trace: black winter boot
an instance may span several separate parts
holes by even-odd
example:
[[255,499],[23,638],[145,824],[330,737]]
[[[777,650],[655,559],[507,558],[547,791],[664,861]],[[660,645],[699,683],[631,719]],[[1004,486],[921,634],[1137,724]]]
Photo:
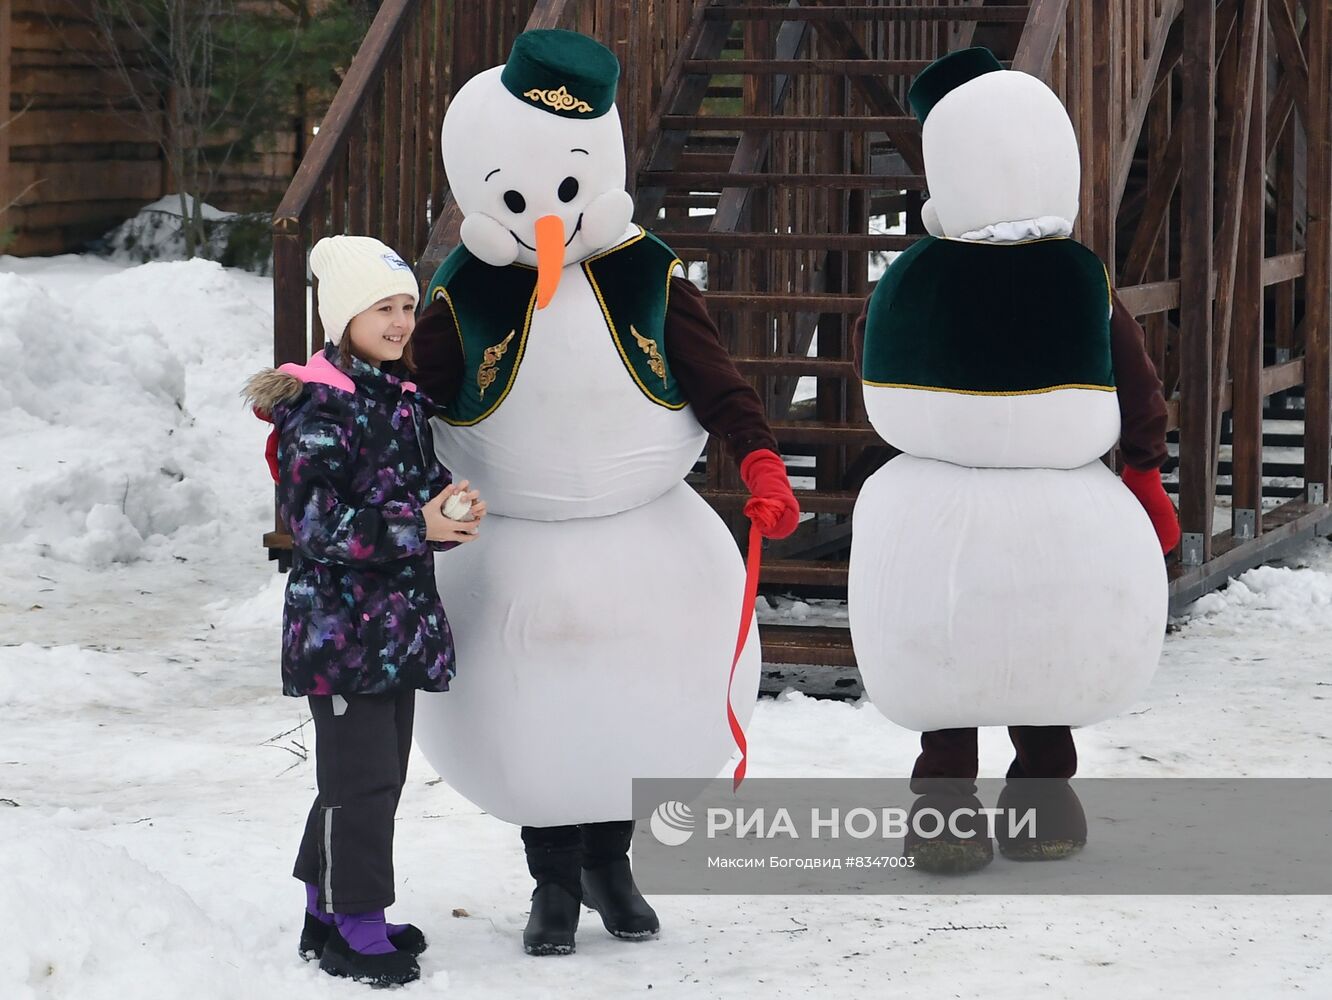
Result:
[[659,933],[659,921],[655,912],[639,892],[634,882],[630,862],[627,854],[634,827],[633,821],[624,821],[582,825],[583,855],[582,886],[584,904],[599,914],[607,931],[616,937],[627,940],[645,940]]
[[[306,912],[299,945],[299,955],[307,961],[316,961],[321,957],[329,937],[332,924],[326,924],[313,915]],[[387,936],[390,943],[400,952],[406,952],[414,956],[419,956],[427,950],[427,941],[422,931],[412,924],[402,925],[397,932],[390,932]]]
[[320,969],[333,976],[350,978],[355,981],[377,987],[402,985],[419,979],[420,973],[418,962],[414,956],[404,951],[394,951],[382,954],[368,955],[352,950],[337,927],[332,926],[320,957]]
[[[1066,858],[1080,851],[1087,842],[1087,820],[1078,797],[1067,780],[1054,779],[1010,777],[1000,795],[997,805],[1003,816],[997,830],[1000,853],[1006,858],[1017,861],[1048,861]],[[1030,812],[1034,813],[1034,835],[1026,832],[1018,836],[1011,836],[1006,819],[1010,812],[1019,818]]]
[[[994,849],[985,824],[979,813],[982,806],[976,796],[956,791],[930,791],[917,797],[908,816],[908,833],[904,840],[903,856],[913,859],[914,866],[924,871],[937,874],[964,874],[982,869],[993,860]],[[917,832],[917,816],[927,810],[931,813],[921,825],[930,832]],[[949,822],[961,834],[956,835]]]
[[524,949],[527,954],[537,956],[573,954],[582,898],[580,874],[581,868],[582,845],[577,826],[547,827],[522,827],[522,834],[530,873],[537,884],[532,896],[529,919],[523,934]]

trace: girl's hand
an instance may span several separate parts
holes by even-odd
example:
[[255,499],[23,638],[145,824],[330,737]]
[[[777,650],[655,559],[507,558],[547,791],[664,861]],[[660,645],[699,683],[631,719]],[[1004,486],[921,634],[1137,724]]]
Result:
[[465,481],[459,484],[451,484],[426,503],[423,513],[429,541],[462,543],[475,540],[477,531],[476,518],[465,521],[453,520],[445,515],[443,509],[444,504],[451,496],[460,495],[469,500],[477,495],[473,492],[469,495],[466,489],[468,483]]

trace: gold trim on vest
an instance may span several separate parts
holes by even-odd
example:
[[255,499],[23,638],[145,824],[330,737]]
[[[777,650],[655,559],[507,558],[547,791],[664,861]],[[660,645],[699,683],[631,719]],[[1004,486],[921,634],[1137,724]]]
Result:
[[484,399],[485,392],[495,381],[498,374],[497,370],[499,362],[506,354],[510,343],[516,334],[516,327],[499,343],[485,349],[483,353],[483,358],[478,370],[477,382],[481,399]]
[[630,324],[630,332],[639,347],[649,358],[649,367],[653,374],[662,379],[664,388],[668,386],[667,374],[664,360],[661,356],[658,346],[654,341],[640,334],[634,325]]

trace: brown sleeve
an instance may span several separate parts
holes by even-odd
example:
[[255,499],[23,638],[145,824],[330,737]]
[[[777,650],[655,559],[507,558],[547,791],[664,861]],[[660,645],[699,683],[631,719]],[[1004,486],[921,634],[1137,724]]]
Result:
[[1161,380],[1146,349],[1143,329],[1116,295],[1112,294],[1111,341],[1112,361],[1121,418],[1120,448],[1125,464],[1139,470],[1159,469],[1167,458],[1166,437],[1167,413]]
[[665,324],[665,344],[668,364],[695,416],[706,430],[723,441],[730,455],[738,464],[751,452],[763,449],[777,451],[777,445],[758,394],[740,374],[720,341],[717,329],[707,312],[702,294],[692,282],[682,277],[673,277],[670,282],[670,293]]
[[464,360],[461,342],[452,311],[447,302],[440,300],[430,305],[417,321],[412,340],[412,350],[416,370],[414,378],[420,388],[437,406],[444,407],[451,403],[456,396],[463,376]]

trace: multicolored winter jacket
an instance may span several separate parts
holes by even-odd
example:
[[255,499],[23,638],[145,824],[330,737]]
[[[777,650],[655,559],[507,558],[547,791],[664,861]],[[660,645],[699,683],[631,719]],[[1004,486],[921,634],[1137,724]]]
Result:
[[283,691],[290,696],[381,693],[405,687],[443,692],[454,674],[454,643],[434,579],[433,552],[450,547],[427,541],[422,506],[452,480],[449,472],[436,459],[428,418],[435,408],[414,386],[355,358],[345,362],[331,343],[306,364],[264,370],[251,379],[245,391],[256,413],[274,424],[279,514],[293,540],[293,560],[285,595],[282,658]]

